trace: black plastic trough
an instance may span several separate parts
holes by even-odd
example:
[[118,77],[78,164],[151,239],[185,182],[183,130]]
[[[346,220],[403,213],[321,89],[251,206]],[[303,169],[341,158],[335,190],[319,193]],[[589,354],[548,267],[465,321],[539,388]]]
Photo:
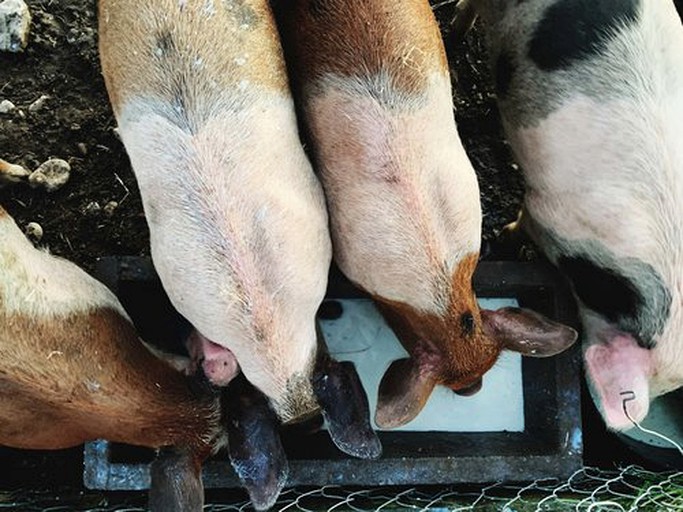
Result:
[[[564,354],[548,359],[524,358],[522,365],[525,431],[521,432],[380,432],[384,455],[379,460],[371,461],[353,459],[337,451],[324,431],[305,436],[300,432],[283,432],[283,440],[290,462],[289,486],[313,486],[336,485],[354,486],[421,485],[494,482],[499,481],[520,482],[551,478],[566,478],[582,466],[582,430],[581,432],[579,350],[578,345]],[[117,294],[145,339],[153,343],[180,339],[185,322],[173,309],[163,291],[149,259],[133,257],[103,258],[98,264],[97,276]],[[521,306],[529,307],[565,323],[576,325],[573,301],[565,285],[552,268],[544,264],[508,262],[481,262],[473,281],[479,298],[515,297]],[[149,487],[149,465],[153,454],[149,450],[100,441],[85,445],[84,483],[88,488],[106,490],[141,490]],[[225,454],[220,454],[205,463],[203,474],[205,488],[231,488],[240,486]],[[356,289],[337,272],[332,271],[327,299],[363,298],[364,294]]]

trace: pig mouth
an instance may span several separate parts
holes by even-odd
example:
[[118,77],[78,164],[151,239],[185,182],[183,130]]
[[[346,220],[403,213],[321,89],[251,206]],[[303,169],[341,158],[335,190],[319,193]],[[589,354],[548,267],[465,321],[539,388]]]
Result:
[[481,390],[482,386],[483,379],[481,377],[472,383],[464,387],[461,387],[457,389],[453,389],[454,392],[460,396],[468,397],[476,394]]

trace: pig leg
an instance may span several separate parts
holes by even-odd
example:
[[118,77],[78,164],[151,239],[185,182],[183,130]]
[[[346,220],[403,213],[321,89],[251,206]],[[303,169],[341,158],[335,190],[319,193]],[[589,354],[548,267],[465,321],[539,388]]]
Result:
[[379,440],[371,425],[368,399],[352,362],[337,362],[330,357],[322,340],[322,334],[318,328],[318,359],[314,376],[312,382],[314,392],[323,412],[323,416],[327,422],[331,439],[340,450],[350,455],[365,459],[377,459],[381,454],[382,448]]
[[265,510],[273,506],[286,482],[289,470],[288,462],[280,440],[278,429],[279,424],[276,416],[270,408],[267,399],[241,375],[234,380],[224,392],[226,399],[228,441],[230,460],[241,482],[248,492],[255,510]]
[[197,457],[184,449],[167,447],[160,450],[150,468],[151,480],[149,495],[149,508],[151,512],[201,512],[203,508],[204,494],[201,478],[201,465]]
[[201,366],[204,374],[211,384],[221,387],[227,386],[230,382],[240,371],[237,361],[233,353],[228,349],[220,345],[214,343],[195,330],[187,339],[186,344],[188,351],[193,362],[193,368],[195,369]]

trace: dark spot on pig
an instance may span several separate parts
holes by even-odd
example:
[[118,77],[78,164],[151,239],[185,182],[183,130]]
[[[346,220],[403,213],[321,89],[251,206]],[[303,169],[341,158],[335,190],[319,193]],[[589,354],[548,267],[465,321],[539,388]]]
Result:
[[528,54],[532,61],[542,70],[550,71],[565,68],[578,61],[587,59],[603,51],[612,34],[622,27],[633,23],[637,20],[639,0],[602,0],[598,2],[591,0],[560,0],[547,7],[530,40]]
[[165,30],[157,34],[156,39],[156,43],[155,56],[160,58],[167,57],[171,54],[176,53],[176,48],[172,33],[168,30]]
[[634,316],[644,301],[631,281],[611,269],[599,267],[589,260],[579,257],[572,258],[563,256],[559,261],[559,267],[569,278],[573,284],[576,294],[587,307],[601,314],[613,323],[623,316]]
[[336,320],[340,318],[343,314],[344,310],[342,305],[339,301],[333,300],[325,300],[320,306],[317,313],[318,318],[324,320]]
[[460,319],[460,323],[463,333],[467,336],[471,335],[474,331],[475,327],[475,324],[473,316],[470,312],[468,312],[461,315]]
[[508,93],[515,70],[515,66],[510,55],[505,51],[500,53],[496,61],[495,72],[495,82],[496,92],[499,98],[503,98]]
[[[652,349],[655,345],[653,338],[661,330],[670,310],[671,296],[658,275],[650,265],[641,264],[648,269],[638,272],[638,282],[612,269],[599,266],[587,258],[579,257],[561,257],[558,261],[559,268],[566,274],[573,284],[575,293],[585,306],[627,331],[635,335],[640,346]],[[642,289],[648,290],[647,298],[643,295]]]
[[235,14],[236,19],[240,25],[244,25],[249,28],[255,27],[259,21],[259,17],[255,10],[249,4],[246,0],[235,0],[234,4],[237,8],[233,11]]

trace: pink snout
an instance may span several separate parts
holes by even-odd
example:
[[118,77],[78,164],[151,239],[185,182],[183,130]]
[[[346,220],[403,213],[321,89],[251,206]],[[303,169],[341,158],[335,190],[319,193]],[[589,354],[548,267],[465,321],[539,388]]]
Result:
[[215,385],[223,387],[228,385],[233,378],[238,375],[240,371],[238,363],[233,353],[228,349],[211,341],[195,330],[188,338],[186,342],[186,346],[195,365],[201,364],[204,373],[210,382]]

